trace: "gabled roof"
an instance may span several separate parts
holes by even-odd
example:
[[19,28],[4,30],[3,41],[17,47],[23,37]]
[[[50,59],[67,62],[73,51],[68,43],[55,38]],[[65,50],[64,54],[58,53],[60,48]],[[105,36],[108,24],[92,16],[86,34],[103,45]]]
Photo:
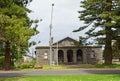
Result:
[[54,43],[53,44],[53,45],[57,45],[56,44],[66,40],[70,40],[75,42],[79,42],[78,41],[72,38],[68,37],[65,38]]
[[[69,48],[67,47],[72,48],[78,48],[78,47],[74,45],[69,45],[71,46],[67,45],[62,45],[64,46],[60,45],[60,43],[64,41],[69,40],[73,42],[78,42],[78,41],[72,38],[68,37],[65,38],[54,43],[53,44],[53,49],[55,46],[55,49],[58,42],[59,46],[59,48]],[[101,46],[80,46],[80,48],[101,48]],[[36,49],[49,49],[51,47],[47,46],[37,46]]]

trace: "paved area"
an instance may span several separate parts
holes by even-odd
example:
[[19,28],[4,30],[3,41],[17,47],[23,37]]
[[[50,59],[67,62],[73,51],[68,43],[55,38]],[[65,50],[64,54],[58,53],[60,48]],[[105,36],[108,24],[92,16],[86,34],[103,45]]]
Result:
[[59,71],[47,70],[49,71],[44,71],[30,72],[11,72],[13,71],[9,72],[11,71],[5,72],[7,71],[1,71],[0,73],[0,77],[5,77],[18,76],[39,76],[52,75],[75,75],[84,74],[82,75],[87,74],[120,74],[120,70],[63,70]]

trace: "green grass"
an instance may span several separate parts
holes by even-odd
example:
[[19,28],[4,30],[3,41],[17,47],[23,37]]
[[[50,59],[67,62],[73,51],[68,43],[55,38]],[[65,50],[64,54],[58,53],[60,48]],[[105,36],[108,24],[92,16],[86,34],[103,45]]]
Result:
[[[79,64],[77,68],[73,68],[75,67],[71,68],[65,66],[67,65],[58,65],[60,66],[54,65],[52,68],[53,70],[56,69],[54,70],[59,69],[74,69],[87,68],[120,68],[120,64],[112,64],[108,65],[104,64]],[[48,65],[44,65],[43,68],[45,70],[49,70],[50,68],[50,66]]]
[[[60,65],[56,66],[58,65],[53,65],[52,68],[52,70],[61,70],[68,69],[64,66],[66,65]],[[43,65],[43,70],[51,70],[50,67],[50,65]]]
[[0,81],[120,81],[120,75],[68,75],[64,76],[60,75],[62,76],[30,76],[16,77],[10,77],[0,78]]
[[104,64],[96,64],[95,67],[98,68],[120,68],[120,64],[112,64],[108,65]]
[[85,69],[89,68],[88,69],[92,68],[97,69],[101,68],[99,69],[104,68],[102,69],[110,68],[117,69],[115,68],[120,69],[120,64],[110,64],[112,65],[98,64],[93,65],[91,64],[79,64],[78,67],[66,67],[66,65],[57,65],[59,66],[56,65],[52,66],[52,69],[50,69],[50,65],[43,65],[43,68],[41,69],[36,69],[32,68],[31,70],[31,68],[25,69],[21,69],[18,71],[34,71],[47,70],[74,70]]
[[[75,69],[88,68],[116,68],[120,69],[120,64],[112,64],[108,65],[104,64],[79,64],[77,68],[75,67],[76,68],[72,67],[74,68],[70,67],[72,68],[66,67],[66,65],[61,65],[57,66],[55,64],[52,68],[52,70],[58,70],[71,69]],[[43,68],[43,70],[49,70],[50,68],[50,66],[48,65],[44,65]]]

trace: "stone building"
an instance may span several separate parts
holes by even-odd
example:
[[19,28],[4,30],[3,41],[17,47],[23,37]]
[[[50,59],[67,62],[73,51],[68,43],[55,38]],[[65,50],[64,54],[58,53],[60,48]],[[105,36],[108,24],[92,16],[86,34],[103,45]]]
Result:
[[[77,41],[69,37],[67,37],[55,43],[53,43],[52,48],[52,61],[53,63],[64,64],[84,64],[82,63],[88,64],[92,64],[101,63],[102,61],[102,51],[100,46],[80,46],[78,47],[74,45],[74,42]],[[37,63],[44,64],[49,64],[50,62],[50,47],[48,46],[37,46],[36,49],[36,55]]]

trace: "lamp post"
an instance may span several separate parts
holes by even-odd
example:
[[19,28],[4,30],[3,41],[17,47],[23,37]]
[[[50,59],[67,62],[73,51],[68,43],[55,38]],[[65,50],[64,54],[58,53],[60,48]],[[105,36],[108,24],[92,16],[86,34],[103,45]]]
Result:
[[50,45],[49,43],[50,47],[50,70],[52,67],[52,45],[53,41],[52,32],[52,25],[53,13],[53,8],[54,4],[52,4],[51,16],[50,27]]
[[57,61],[57,67],[58,65],[58,41],[57,44],[57,51],[56,49],[57,59],[56,58]]

